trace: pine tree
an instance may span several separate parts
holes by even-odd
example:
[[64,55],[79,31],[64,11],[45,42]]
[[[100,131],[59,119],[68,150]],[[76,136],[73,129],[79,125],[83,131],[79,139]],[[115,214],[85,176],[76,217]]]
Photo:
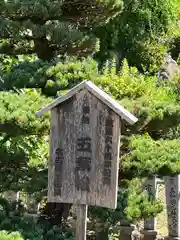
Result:
[[122,9],[121,1],[113,0],[105,1],[99,0],[87,1],[89,0],[82,1],[78,0],[74,1],[70,0],[40,0],[36,1],[32,0],[26,1],[16,1],[10,0],[8,1],[1,1],[0,6],[0,11],[1,15],[0,20],[0,27],[1,53],[15,56],[18,54],[37,54],[38,58],[44,60],[50,60],[58,54],[64,54],[66,53],[76,55],[85,55],[94,51],[94,47],[93,49],[94,42],[91,35],[92,30],[91,30],[94,25],[101,24],[116,13]]
[[[108,59],[112,59],[112,57],[117,56],[117,69],[121,66],[123,59],[126,58],[131,66],[136,66],[141,72],[146,71],[150,71],[154,68],[160,67],[164,58],[164,54],[168,49],[168,45],[171,39],[174,34],[175,28],[171,32],[172,26],[178,19],[178,14],[179,4],[177,0],[168,1],[170,0],[149,0],[137,1],[131,0],[133,1],[123,1],[123,10],[107,23],[107,25],[99,26],[94,30],[96,35],[100,40],[100,47],[99,51],[96,55],[97,61],[105,61]],[[179,27],[177,23],[176,29],[179,33]]]
[[41,119],[37,119],[35,113],[50,100],[42,95],[55,97],[58,90],[69,88],[73,81],[68,82],[58,77],[59,69],[58,62],[63,60],[65,55],[84,56],[91,55],[96,49],[96,38],[93,34],[92,30],[95,26],[103,24],[119,12],[123,6],[121,0],[110,0],[106,1],[100,0],[86,1],[56,0],[8,0],[4,0],[0,2],[0,54],[1,64],[0,75],[0,136],[1,171],[0,188],[1,192],[8,190],[21,190],[33,193],[37,197],[42,194],[47,195],[47,171],[48,149],[48,138],[47,140],[49,121],[48,117]]
[[[134,48],[137,56],[139,52],[136,44],[140,33],[140,41],[145,38],[148,42],[150,38],[150,25],[143,25],[144,21],[148,20],[148,12],[144,10],[143,21],[139,5],[142,1],[132,1],[132,7],[136,6],[134,12],[129,10],[128,6],[124,5],[124,12],[122,8],[122,2],[113,0],[105,1],[50,1],[46,0],[30,1],[0,1],[0,67],[0,157],[1,174],[0,183],[0,191],[11,189],[32,192],[36,197],[40,194],[47,195],[47,173],[49,122],[48,115],[39,120],[35,114],[41,107],[45,105],[55,97],[79,82],[88,78],[100,85],[136,115],[139,119],[139,123],[132,130],[128,127],[122,129],[124,137],[121,151],[123,155],[120,173],[120,183],[125,180],[134,178],[138,172],[138,177],[150,176],[156,173],[163,175],[179,171],[177,165],[180,130],[178,120],[180,116],[180,112],[176,94],[172,86],[166,86],[157,88],[155,79],[141,75],[137,70],[124,67],[118,76],[113,73],[104,73],[101,77],[98,73],[97,64],[91,59],[85,60],[67,57],[66,55],[84,56],[91,55],[95,50],[96,37],[100,38],[100,53],[108,58],[109,50],[127,50],[125,55],[130,60],[134,58]],[[166,27],[169,19],[163,18],[154,29],[159,31],[161,26]],[[143,5],[146,10],[154,6],[144,0]],[[164,5],[164,1],[160,1],[163,6],[161,10],[166,13],[168,6]],[[137,202],[147,198],[139,196]],[[130,198],[131,207],[134,207],[132,198]],[[144,58],[149,59],[149,55],[145,54]],[[133,15],[137,17],[132,23]],[[142,213],[147,215],[148,210]],[[121,22],[122,16],[126,18]],[[135,204],[138,210],[138,203]],[[128,12],[131,17],[127,17]],[[136,31],[137,26],[140,31]],[[128,30],[124,27],[129,26]],[[132,213],[128,214],[132,217]]]

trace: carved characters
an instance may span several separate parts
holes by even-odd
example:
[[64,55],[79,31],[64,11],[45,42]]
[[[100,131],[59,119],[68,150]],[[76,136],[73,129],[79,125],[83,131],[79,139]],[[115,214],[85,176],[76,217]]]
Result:
[[176,231],[178,224],[178,218],[177,213],[178,215],[177,206],[177,199],[176,192],[173,186],[172,184],[172,186],[169,193],[169,197],[171,208],[170,212],[171,218],[171,224],[172,222],[171,229],[174,231]]
[[112,144],[113,126],[113,120],[111,115],[111,111],[109,111],[108,114],[108,116],[105,121],[105,140],[104,157],[104,161],[103,178],[103,184],[110,185],[111,183],[111,175],[112,157]]
[[55,152],[55,169],[54,186],[54,195],[56,196],[61,195],[62,181],[62,169],[64,156],[63,155],[63,149],[59,148],[57,148]]
[[89,173],[91,170],[91,158],[92,158],[91,154],[92,152],[91,139],[88,135],[90,134],[87,130],[90,123],[90,109],[88,99],[85,95],[85,97],[83,103],[82,110],[82,114],[81,123],[83,128],[83,125],[85,130],[83,133],[83,137],[79,137],[77,140],[77,150],[76,159],[75,178],[75,186],[77,190],[80,190],[89,192],[90,190],[90,184]]

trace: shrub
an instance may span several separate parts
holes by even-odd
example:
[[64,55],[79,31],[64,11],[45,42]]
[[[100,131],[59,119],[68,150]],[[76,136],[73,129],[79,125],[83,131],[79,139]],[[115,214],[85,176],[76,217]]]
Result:
[[3,240],[24,240],[24,237],[23,239],[19,232],[15,232],[9,233],[6,231],[0,231],[0,239]]

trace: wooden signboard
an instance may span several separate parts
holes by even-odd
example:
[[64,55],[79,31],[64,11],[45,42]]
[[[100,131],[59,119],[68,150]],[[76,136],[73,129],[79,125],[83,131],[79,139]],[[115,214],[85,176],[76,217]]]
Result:
[[[117,198],[119,155],[120,132],[121,122],[124,119],[131,124],[135,123],[137,119],[120,105],[90,81],[84,81],[71,90],[65,95],[57,99],[39,112],[39,116],[50,109],[51,112],[50,160],[49,165],[48,188],[48,201],[53,202],[63,202],[86,206],[87,205],[95,205],[110,208],[116,208]],[[87,209],[84,207],[85,214],[87,214]],[[82,237],[78,239],[86,239]]]
[[51,131],[51,145],[50,156],[48,198],[50,202],[64,202],[77,204],[96,205],[112,208],[116,208],[116,203],[119,151],[120,124],[120,120],[119,116],[103,103],[85,89],[84,89],[67,101],[53,109],[52,108]]

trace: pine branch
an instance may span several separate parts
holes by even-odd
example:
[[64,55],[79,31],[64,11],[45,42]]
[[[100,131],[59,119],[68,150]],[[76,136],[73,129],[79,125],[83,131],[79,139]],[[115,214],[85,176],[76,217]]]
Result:
[[7,42],[0,44],[0,54],[5,54],[11,56],[24,55],[29,54],[27,55],[35,53],[35,50],[29,46],[29,43],[27,47],[27,43],[21,42],[20,46],[18,46],[19,44],[19,42],[14,41],[11,41]]
[[3,133],[7,133],[7,134],[12,136],[28,134],[30,135],[33,134],[38,134],[38,132],[42,132],[47,130],[48,123],[48,119],[38,119],[36,116],[36,112],[49,101],[48,99],[41,96],[37,94],[19,94],[7,92],[0,92],[0,103],[1,107],[0,116],[0,132]]
[[[121,1],[115,1],[111,0],[107,1],[92,0],[92,1],[87,0],[81,1],[83,0],[74,0],[76,1],[69,0],[64,1],[48,1],[44,2],[44,5],[37,1],[33,3],[34,2],[24,4],[23,3],[15,3],[7,4],[4,2],[0,4],[1,15],[5,17],[14,21],[18,21],[22,22],[24,21],[31,20],[33,23],[42,25],[49,21],[55,20],[64,21],[71,20],[71,22],[88,23],[93,22],[97,20],[100,21],[107,19],[110,15],[111,17],[114,12],[120,11],[122,6]],[[8,9],[11,8],[11,11]]]

